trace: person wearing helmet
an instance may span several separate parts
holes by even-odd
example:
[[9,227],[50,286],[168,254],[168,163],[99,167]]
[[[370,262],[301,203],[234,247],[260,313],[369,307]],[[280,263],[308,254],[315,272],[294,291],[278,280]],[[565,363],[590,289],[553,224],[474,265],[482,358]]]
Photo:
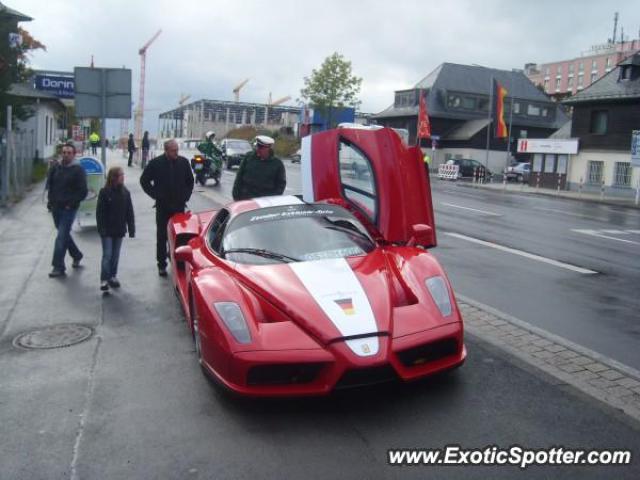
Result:
[[214,131],[208,131],[205,135],[205,141],[200,143],[197,147],[198,151],[204,154],[206,159],[213,163],[214,167],[213,168],[212,177],[218,185],[222,167],[222,152],[214,142],[215,136],[216,135]]
[[283,162],[279,158],[275,157],[272,149],[275,139],[262,135],[255,137],[255,151],[248,153],[242,161],[236,176],[232,194],[234,200],[241,200],[265,196],[280,195],[284,192],[286,185],[286,174]]

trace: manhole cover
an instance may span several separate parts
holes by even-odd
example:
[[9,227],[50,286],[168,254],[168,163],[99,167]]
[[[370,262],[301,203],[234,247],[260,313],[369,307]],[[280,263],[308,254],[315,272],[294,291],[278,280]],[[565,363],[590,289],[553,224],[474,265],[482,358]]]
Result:
[[18,335],[13,341],[14,345],[30,349],[47,349],[67,347],[84,341],[90,338],[93,334],[93,330],[89,327],[83,325],[73,324],[64,324],[47,327]]

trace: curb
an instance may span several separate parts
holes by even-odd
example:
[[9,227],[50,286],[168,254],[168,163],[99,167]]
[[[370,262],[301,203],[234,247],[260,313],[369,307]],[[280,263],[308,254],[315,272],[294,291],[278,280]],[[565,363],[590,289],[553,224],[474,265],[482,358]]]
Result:
[[564,382],[616,409],[620,410],[635,420],[640,421],[640,371],[622,364],[612,359],[558,336],[462,295],[455,294],[464,319],[465,330],[473,335]]

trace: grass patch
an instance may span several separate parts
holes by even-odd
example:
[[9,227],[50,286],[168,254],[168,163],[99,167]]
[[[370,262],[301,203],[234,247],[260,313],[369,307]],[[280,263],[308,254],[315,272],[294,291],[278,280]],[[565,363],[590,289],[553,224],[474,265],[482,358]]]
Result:
[[43,162],[38,162],[33,165],[32,175],[31,179],[32,183],[37,183],[45,179],[47,174],[48,168],[47,163]]

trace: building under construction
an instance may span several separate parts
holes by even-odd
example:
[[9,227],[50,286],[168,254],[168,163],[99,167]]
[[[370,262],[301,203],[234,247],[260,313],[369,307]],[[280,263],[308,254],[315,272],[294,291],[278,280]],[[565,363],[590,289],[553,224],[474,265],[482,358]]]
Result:
[[274,130],[285,128],[290,128],[292,132],[300,120],[301,108],[276,104],[268,104],[250,103],[235,101],[209,100],[202,99],[163,113],[159,114],[159,132],[160,138],[200,138],[204,136],[205,132],[213,130],[218,138],[224,137],[230,130],[244,126],[251,126]]

